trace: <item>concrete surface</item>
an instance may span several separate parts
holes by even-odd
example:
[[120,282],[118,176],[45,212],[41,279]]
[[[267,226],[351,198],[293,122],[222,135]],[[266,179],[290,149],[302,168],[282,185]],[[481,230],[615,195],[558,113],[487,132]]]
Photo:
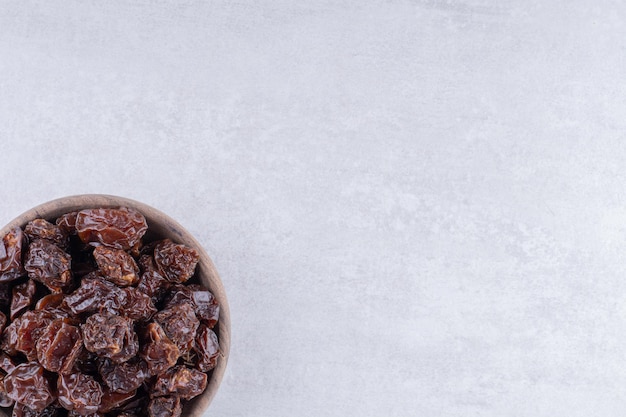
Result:
[[216,262],[230,298],[233,322],[232,356],[225,380],[207,416],[605,416],[623,416],[626,401],[626,5],[619,1],[423,0],[357,1],[64,1],[0,0],[0,221],[4,223],[34,205],[61,196],[87,192],[119,194],[148,203],[178,219],[200,239]]

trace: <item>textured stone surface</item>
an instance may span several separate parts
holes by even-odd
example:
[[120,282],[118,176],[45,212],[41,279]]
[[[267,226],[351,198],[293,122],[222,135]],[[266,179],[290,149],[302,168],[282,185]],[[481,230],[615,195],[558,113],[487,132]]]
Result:
[[429,0],[351,1],[64,1],[0,1],[0,222],[4,223],[34,205],[64,195],[92,192],[122,195],[148,203],[180,220],[204,244],[220,271],[231,303],[233,340],[229,370],[207,416],[621,416],[626,408],[626,34],[626,5],[616,1]]

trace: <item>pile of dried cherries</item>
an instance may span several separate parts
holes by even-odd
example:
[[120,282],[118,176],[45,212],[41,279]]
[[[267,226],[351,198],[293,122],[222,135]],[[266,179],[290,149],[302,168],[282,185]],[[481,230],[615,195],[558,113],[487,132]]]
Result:
[[90,209],[64,214],[52,222],[42,219],[31,220],[23,229],[16,227],[3,236],[0,245],[0,407],[12,407],[13,417],[74,417],[78,416],[109,417],[176,417],[181,415],[184,402],[197,396],[205,390],[209,371],[215,367],[220,354],[217,335],[212,330],[218,321],[219,307],[214,295],[199,284],[191,284],[200,255],[193,249],[168,239],[150,242],[141,241],[148,228],[145,217],[136,210],[124,207]]

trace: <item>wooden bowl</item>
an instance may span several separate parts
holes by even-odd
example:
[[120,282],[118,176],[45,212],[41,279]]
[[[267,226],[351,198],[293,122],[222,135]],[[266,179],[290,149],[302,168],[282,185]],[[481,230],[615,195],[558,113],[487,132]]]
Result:
[[[225,292],[221,280],[211,259],[196,239],[177,222],[158,210],[147,205],[130,199],[109,195],[88,194],[65,197],[42,204],[27,211],[16,218],[0,230],[0,237],[5,235],[14,226],[24,227],[31,220],[38,218],[53,220],[65,213],[90,208],[110,208],[123,206],[136,209],[146,217],[148,225],[148,231],[144,237],[145,241],[169,238],[177,243],[181,243],[194,248],[199,253],[200,257],[195,276],[206,287],[213,293],[219,303],[220,309],[220,317],[217,325],[214,330],[218,336],[221,354],[216,367],[209,374],[207,389],[204,393],[185,404],[182,415],[186,417],[200,417],[205,411],[216,394],[223,377],[228,360],[230,345],[230,319],[229,308]],[[5,411],[0,410],[0,417],[10,417]]]

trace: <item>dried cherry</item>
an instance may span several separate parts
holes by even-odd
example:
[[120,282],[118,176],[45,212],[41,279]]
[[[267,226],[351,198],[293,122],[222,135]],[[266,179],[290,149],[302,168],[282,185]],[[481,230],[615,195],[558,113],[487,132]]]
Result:
[[102,400],[103,390],[99,383],[92,377],[86,374],[77,373],[66,375],[60,374],[57,381],[58,399],[59,403],[67,410],[73,410],[82,415],[98,412]]
[[22,255],[23,247],[26,243],[26,238],[22,230],[18,227],[14,227],[2,238],[2,242],[0,244],[0,281],[12,281],[24,275],[24,271],[22,261]]
[[81,210],[77,215],[75,225],[78,235],[83,242],[96,246],[102,245],[118,249],[128,250],[138,243],[147,230],[148,226],[145,218],[142,214],[135,210],[123,207],[118,209],[108,208]]
[[71,256],[55,245],[45,240],[40,239],[30,243],[26,257],[24,266],[30,278],[40,282],[50,289],[54,293],[61,292],[72,284],[71,260]]
[[199,260],[199,254],[193,249],[181,244],[176,244],[169,239],[165,239],[157,244],[154,250],[154,260],[159,269],[168,280],[172,282],[178,282],[182,283],[187,281],[193,275],[196,266]]
[[180,398],[175,396],[168,396],[164,397],[153,398],[150,402],[148,408],[148,413],[149,417],[180,417],[182,412],[182,408]]
[[120,393],[128,393],[135,390],[141,386],[145,379],[149,376],[146,363],[143,361],[128,362],[117,364],[107,359],[102,362],[99,371],[103,381],[111,392]]
[[83,347],[82,338],[78,328],[68,323],[69,319],[55,319],[44,329],[36,343],[37,358],[42,366],[49,371],[65,374],[70,372]]
[[44,369],[37,362],[29,362],[17,366],[9,373],[4,377],[4,385],[8,397],[19,403],[21,403],[36,411],[42,411],[55,400],[54,392],[49,382],[44,375]]
[[127,318],[113,315],[96,313],[88,318],[82,328],[84,344],[86,349],[101,356],[109,358],[118,363],[124,362],[136,355],[139,347],[137,335],[133,329],[133,321]]
[[157,378],[152,391],[152,395],[156,397],[163,396],[174,395],[186,400],[193,398],[202,393],[206,387],[207,383],[207,374],[198,370],[182,366],[177,366],[168,370]]
[[155,319],[161,326],[170,340],[174,342],[182,353],[189,351],[192,347],[194,338],[199,325],[199,322],[191,306],[186,303],[173,306],[165,310],[159,312],[155,315]]
[[148,369],[149,375],[158,375],[175,365],[180,353],[178,348],[167,336],[161,327],[158,323],[149,323],[146,328],[146,333],[145,337],[146,341],[141,352],[141,356],[146,362]]
[[103,276],[108,280],[119,286],[125,287],[136,284],[139,280],[139,269],[134,259],[126,252],[122,250],[109,248],[101,246],[95,248],[93,255]]
[[203,372],[208,372],[216,366],[220,351],[217,335],[209,328],[205,325],[200,325],[195,340],[194,349],[197,355],[197,363],[196,365],[199,370]]
[[56,245],[62,249],[67,251],[69,244],[69,237],[67,231],[51,223],[44,219],[35,219],[27,224],[24,229],[24,232],[31,242],[42,238]]
[[27,282],[14,286],[12,292],[13,295],[10,310],[10,317],[12,321],[25,310],[33,304],[36,291],[37,290],[35,282],[32,280],[28,280]]

